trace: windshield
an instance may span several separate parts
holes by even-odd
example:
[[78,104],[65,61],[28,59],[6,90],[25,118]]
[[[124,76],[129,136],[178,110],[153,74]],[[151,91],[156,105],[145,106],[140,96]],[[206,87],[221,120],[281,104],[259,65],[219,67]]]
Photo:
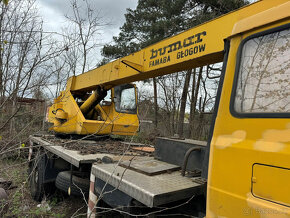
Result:
[[115,87],[115,107],[117,112],[130,113],[137,113],[136,97],[135,92],[135,88],[134,86],[130,84],[128,84],[124,85]]

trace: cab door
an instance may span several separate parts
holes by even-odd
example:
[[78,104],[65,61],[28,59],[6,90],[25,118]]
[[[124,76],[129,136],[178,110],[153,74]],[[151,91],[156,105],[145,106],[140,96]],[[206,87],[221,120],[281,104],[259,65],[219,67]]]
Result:
[[121,135],[135,135],[137,132],[139,128],[139,120],[137,114],[138,110],[137,109],[137,95],[136,86],[132,84],[126,84],[114,87],[114,110],[113,125],[113,129],[112,133],[114,134]]
[[221,96],[211,144],[210,152],[208,178],[207,209],[207,217],[290,217],[290,211],[290,28],[289,19],[282,22],[234,36],[230,42],[230,48]]

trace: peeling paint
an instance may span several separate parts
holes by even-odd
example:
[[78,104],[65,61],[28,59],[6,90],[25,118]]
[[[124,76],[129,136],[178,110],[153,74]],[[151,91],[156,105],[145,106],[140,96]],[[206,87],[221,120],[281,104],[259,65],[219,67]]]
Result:
[[220,149],[223,149],[232,145],[243,141],[246,137],[246,131],[242,130],[238,130],[234,132],[233,131],[232,135],[222,135],[218,136],[216,141],[215,146]]
[[290,123],[287,125],[285,130],[274,130],[276,129],[266,130],[263,134],[263,138],[254,143],[254,149],[263,151],[268,152],[278,152],[284,149],[285,148],[285,144],[286,142],[290,142]]

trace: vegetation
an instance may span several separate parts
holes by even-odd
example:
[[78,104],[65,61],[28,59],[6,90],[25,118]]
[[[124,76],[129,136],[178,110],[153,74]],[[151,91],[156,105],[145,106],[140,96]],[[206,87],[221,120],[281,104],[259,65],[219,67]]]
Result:
[[4,217],[59,217],[57,218],[66,217],[71,217],[77,210],[77,209],[81,208],[83,209],[77,212],[81,213],[85,213],[86,209],[85,203],[77,201],[77,205],[73,206],[75,203],[66,196],[59,192],[57,192],[52,196],[48,198],[42,202],[36,202],[31,199],[29,191],[29,186],[27,176],[27,167],[26,160],[22,157],[15,158],[1,159],[0,162],[0,174],[2,178],[13,181],[11,188],[7,191],[9,196],[8,201],[5,201],[4,204],[0,205],[0,214],[3,218],[4,207],[9,208],[6,212]]

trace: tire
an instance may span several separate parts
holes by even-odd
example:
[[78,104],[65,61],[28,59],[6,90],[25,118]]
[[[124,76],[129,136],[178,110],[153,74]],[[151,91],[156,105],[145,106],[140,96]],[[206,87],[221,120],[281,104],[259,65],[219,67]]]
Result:
[[[72,178],[71,190],[70,194],[76,196],[83,196],[84,193],[85,197],[88,197],[90,186],[90,181],[88,175],[88,173],[85,173],[76,171],[72,171]],[[55,186],[59,189],[67,193],[70,186],[71,172],[71,171],[63,171],[58,174],[55,182]]]
[[55,192],[55,188],[54,183],[45,183],[44,179],[45,177],[45,173],[47,162],[47,158],[45,154],[42,154],[42,155],[38,157],[33,161],[32,160],[29,164],[29,169],[28,171],[30,192],[33,199],[36,201],[40,202],[42,199],[44,195],[50,195]]

